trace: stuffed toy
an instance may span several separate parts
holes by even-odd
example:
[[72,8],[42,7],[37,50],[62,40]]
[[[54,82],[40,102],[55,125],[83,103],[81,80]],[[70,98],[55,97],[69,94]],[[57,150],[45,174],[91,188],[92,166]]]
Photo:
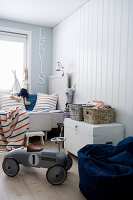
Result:
[[17,96],[20,91],[20,84],[17,78],[16,74],[16,70],[11,71],[13,72],[14,78],[14,83],[10,93],[10,97],[13,98],[13,96]]
[[66,104],[71,104],[72,102],[74,93],[76,89],[76,84],[73,84],[75,85],[71,88],[67,88],[66,91],[67,101],[66,99]]
[[28,85],[28,70],[26,67],[24,70],[24,79],[22,83],[22,88],[18,94],[16,94],[18,95],[13,97],[13,98],[18,101],[22,101],[21,100],[23,96],[24,102],[25,105],[29,105],[32,104],[28,101],[27,100],[28,96],[29,98],[28,88],[29,90]]

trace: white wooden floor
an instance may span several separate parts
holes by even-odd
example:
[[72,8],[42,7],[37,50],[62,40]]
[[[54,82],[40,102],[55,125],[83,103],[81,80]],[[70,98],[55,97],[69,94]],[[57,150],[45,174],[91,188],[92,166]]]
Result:
[[[54,186],[48,183],[47,179],[46,178],[46,171],[47,169],[40,168],[40,169],[21,166],[20,167],[20,171],[16,177],[9,177],[5,175],[2,169],[3,155],[0,155],[0,200],[85,200],[84,196],[81,193],[79,189],[79,184],[78,169],[77,158],[73,156],[72,155],[73,161],[73,165],[71,169],[69,170],[68,174],[67,179],[62,185],[58,186]],[[45,141],[45,148],[55,149],[58,147],[57,146],[49,141]]]

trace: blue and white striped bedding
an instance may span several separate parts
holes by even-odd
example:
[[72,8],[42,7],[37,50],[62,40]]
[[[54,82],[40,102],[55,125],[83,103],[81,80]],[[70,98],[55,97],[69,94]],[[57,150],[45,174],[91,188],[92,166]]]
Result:
[[19,147],[23,144],[24,140],[25,134],[29,128],[29,117],[28,113],[24,110],[18,107],[17,107],[7,110],[9,111],[0,110],[0,148],[3,147],[1,148],[5,147],[7,150],[11,150],[15,148],[15,147]]
[[33,111],[40,111],[47,110],[49,109],[54,110],[56,109],[57,99],[57,95],[49,95],[41,93],[38,93],[37,96],[37,100],[35,105]]
[[3,110],[7,111],[13,107],[18,107],[16,106],[23,108],[21,109],[25,110],[25,105],[24,107],[23,99],[19,102],[15,101],[17,100],[11,99],[9,95],[6,96],[1,96],[0,99],[0,109]]

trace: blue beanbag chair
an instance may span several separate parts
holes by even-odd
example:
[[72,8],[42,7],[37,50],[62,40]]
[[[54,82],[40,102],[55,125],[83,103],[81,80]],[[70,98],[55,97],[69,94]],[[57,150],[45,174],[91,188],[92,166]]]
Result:
[[133,189],[133,137],[128,137],[117,144],[117,146],[112,146],[104,144],[101,144],[87,145],[78,151],[78,161],[79,175],[80,179],[79,186],[81,191],[87,199],[94,200],[116,200],[114,199],[120,200],[125,198],[126,200],[129,195],[133,196],[132,195]]

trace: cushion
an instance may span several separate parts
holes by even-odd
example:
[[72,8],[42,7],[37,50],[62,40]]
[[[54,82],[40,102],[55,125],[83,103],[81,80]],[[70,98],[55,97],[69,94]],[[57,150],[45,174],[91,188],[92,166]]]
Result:
[[29,105],[25,105],[26,110],[32,111],[36,103],[37,98],[37,94],[29,94],[29,98],[28,96],[27,101],[28,101],[32,104]]
[[17,100],[11,99],[9,95],[6,96],[1,96],[0,99],[0,108],[1,110],[5,110],[5,111],[12,108],[13,107],[18,107],[16,106],[23,108],[21,109],[25,109],[24,102],[23,104],[23,99],[19,102],[15,101]]
[[58,95],[54,94],[49,95],[41,93],[37,93],[37,99],[36,104],[33,110],[34,111],[42,111],[47,109],[54,110],[56,109],[57,100],[57,96]]

